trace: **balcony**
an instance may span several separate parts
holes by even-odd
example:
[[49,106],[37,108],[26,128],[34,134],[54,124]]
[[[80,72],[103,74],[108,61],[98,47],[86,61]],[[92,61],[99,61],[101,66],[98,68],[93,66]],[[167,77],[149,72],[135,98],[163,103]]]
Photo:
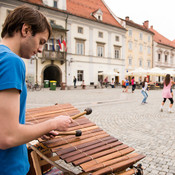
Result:
[[65,52],[55,51],[47,50],[43,50],[42,55],[42,59],[41,57],[42,63],[43,63],[48,60],[59,61],[60,61],[61,64],[64,64],[65,60],[65,57],[66,53]]

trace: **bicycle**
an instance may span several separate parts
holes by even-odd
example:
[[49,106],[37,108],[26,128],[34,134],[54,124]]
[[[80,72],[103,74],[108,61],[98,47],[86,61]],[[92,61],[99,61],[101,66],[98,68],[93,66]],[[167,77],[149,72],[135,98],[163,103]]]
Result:
[[35,83],[32,88],[32,90],[40,91],[41,89],[41,85],[40,85],[37,83]]
[[37,83],[34,84],[34,85],[30,82],[28,83],[27,84],[27,89],[30,90],[35,91],[33,90],[40,91],[42,89],[41,85],[40,85]]

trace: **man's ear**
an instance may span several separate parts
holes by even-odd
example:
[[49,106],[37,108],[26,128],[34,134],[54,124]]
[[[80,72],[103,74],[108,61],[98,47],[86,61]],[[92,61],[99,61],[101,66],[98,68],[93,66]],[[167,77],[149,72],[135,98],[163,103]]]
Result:
[[29,34],[30,31],[31,33],[31,27],[29,25],[25,24],[24,23],[21,30],[21,34],[24,38],[25,37]]

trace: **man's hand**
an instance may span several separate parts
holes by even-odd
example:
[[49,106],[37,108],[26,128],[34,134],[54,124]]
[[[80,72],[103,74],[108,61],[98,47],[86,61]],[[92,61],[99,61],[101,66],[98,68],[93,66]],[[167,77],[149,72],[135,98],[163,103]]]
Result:
[[62,131],[67,131],[68,127],[69,129],[70,123],[74,122],[73,121],[72,118],[69,116],[65,116],[61,115],[52,119],[55,125],[55,130]]
[[59,132],[53,130],[49,132],[49,133],[42,136],[40,137],[44,140],[49,140],[53,138],[58,135],[59,135]]

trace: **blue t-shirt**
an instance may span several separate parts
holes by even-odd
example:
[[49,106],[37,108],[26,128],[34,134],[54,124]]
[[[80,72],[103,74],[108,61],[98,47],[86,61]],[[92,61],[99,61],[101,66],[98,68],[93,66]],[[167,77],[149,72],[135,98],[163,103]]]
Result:
[[[20,92],[20,106],[19,123],[21,124],[25,124],[25,113],[26,103],[27,91],[25,81],[25,65],[22,59],[11,51],[9,48],[3,45],[0,45],[0,91],[13,88],[18,89]],[[23,145],[22,145],[4,150],[0,150],[0,175],[24,175],[28,173],[29,167],[27,148],[25,144]]]

